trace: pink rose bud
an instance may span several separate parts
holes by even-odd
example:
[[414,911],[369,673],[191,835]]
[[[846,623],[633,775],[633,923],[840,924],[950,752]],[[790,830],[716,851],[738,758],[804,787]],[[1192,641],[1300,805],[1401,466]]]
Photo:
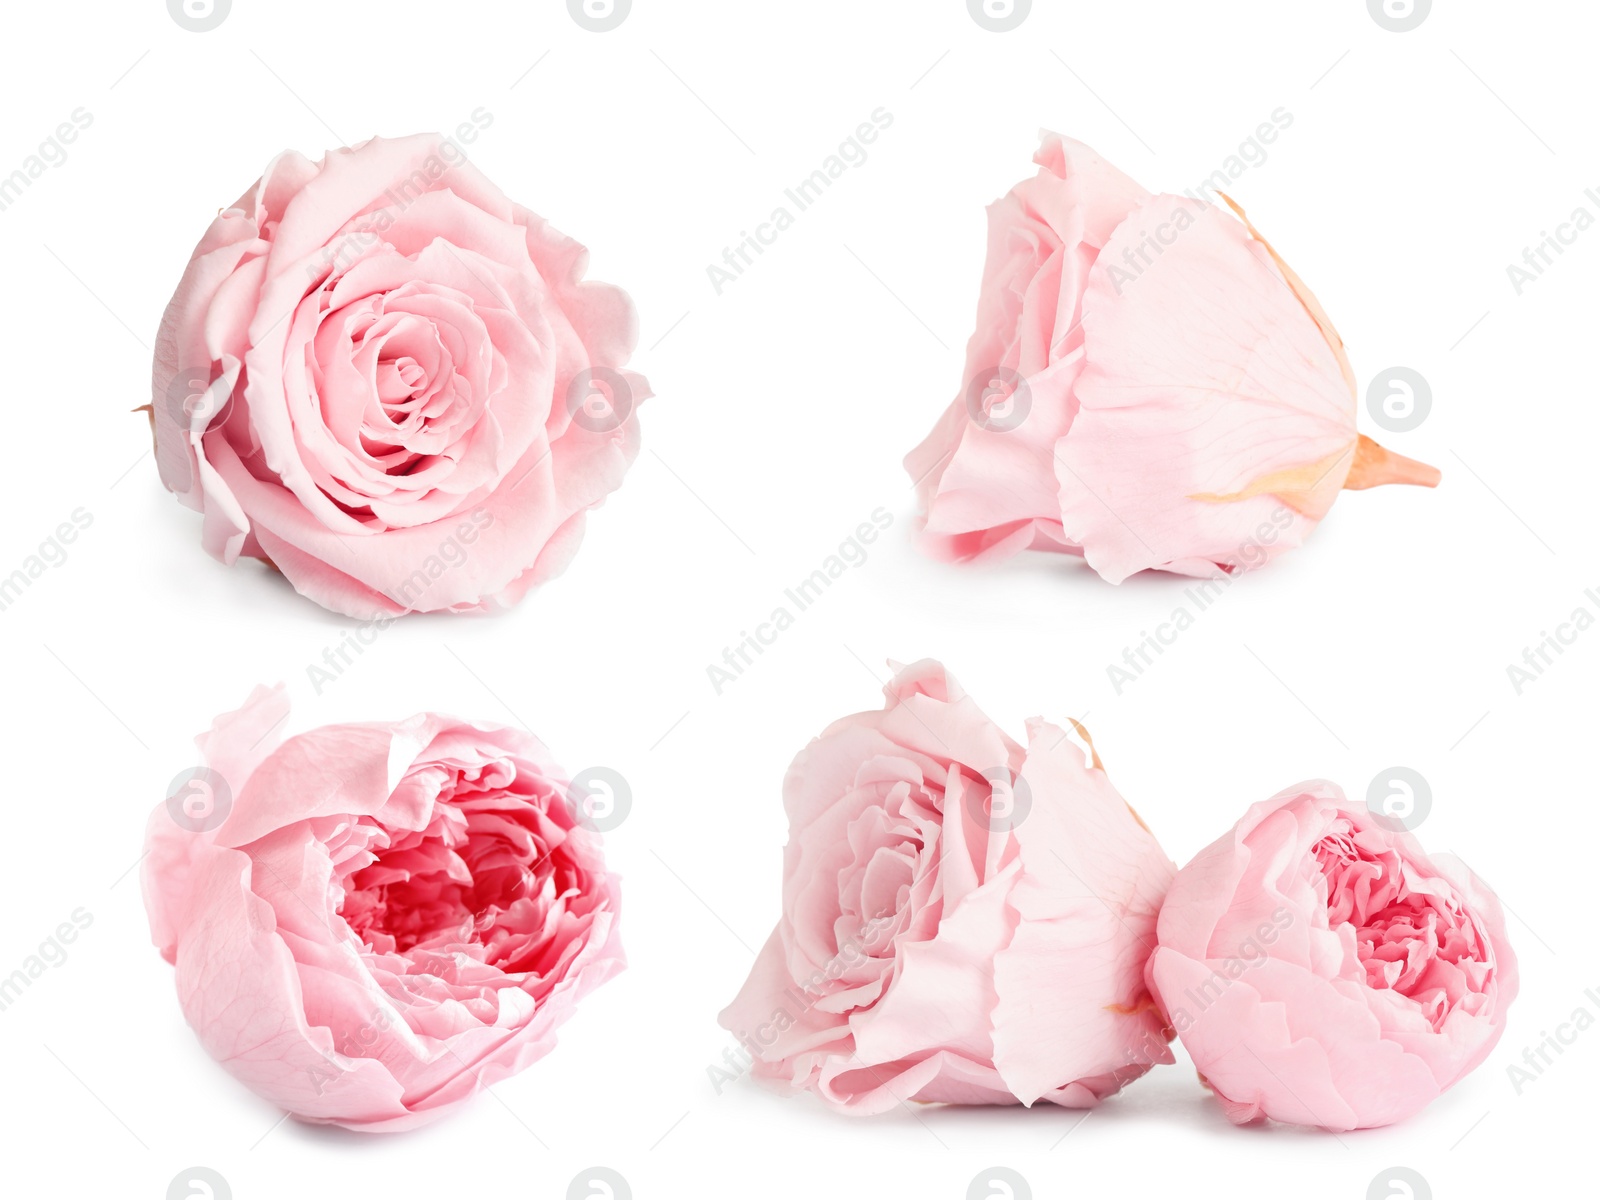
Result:
[[531,734],[426,713],[401,722],[326,726],[277,744],[289,703],[282,688],[260,689],[198,739],[204,764],[181,775],[149,819],[142,881],[154,941],[175,968],[180,1005],[208,1053],[248,1087],[302,1120],[368,1131],[403,1130],[432,1121],[546,1054],[578,1000],[625,965],[617,931],[618,881],[607,871],[582,798]]
[[1389,1124],[1413,1115],[1483,1061],[1502,1034],[1507,1008],[1517,993],[1517,971],[1498,900],[1461,862],[1443,855],[1430,858],[1397,819],[1350,805],[1337,785],[1320,780],[1298,785],[1252,807],[1234,829],[1201,852],[1179,873],[1159,914],[1159,945],[1148,967],[1149,984],[1203,1079],[1238,1124],[1265,1118],[1341,1131]]
[[[233,206],[221,210],[201,240],[163,317],[155,349],[151,414],[157,461],[164,485],[203,516],[202,543],[225,564],[253,556],[277,568],[298,591],[330,609],[366,620],[418,611],[475,611],[508,605],[565,568],[582,537],[585,514],[619,486],[640,445],[636,407],[651,394],[645,379],[622,369],[636,342],[636,313],[624,291],[584,280],[587,250],[510,200],[472,165],[457,140],[418,134],[331,151],[319,164],[285,151]],[[456,135],[488,126],[493,116],[481,110]]]
[[1035,158],[1040,171],[989,207],[989,248],[961,391],[929,435],[904,461],[920,496],[923,545],[937,557],[955,561],[1002,559],[1029,547],[1075,553],[1111,583],[1148,568],[1203,577],[1249,569],[1304,541],[1341,491],[1390,483],[1437,484],[1438,471],[1386,451],[1356,431],[1356,382],[1340,338],[1312,293],[1242,216],[1197,199],[1149,193],[1082,143],[1048,132]]
[[1092,768],[1065,732],[1038,719],[1030,723],[1027,750],[1006,736],[935,662],[925,661],[897,671],[883,711],[857,714],[836,722],[796,757],[783,786],[791,833],[784,857],[783,914],[739,995],[719,1018],[751,1057],[754,1077],[787,1090],[808,1089],[845,1113],[881,1113],[911,1100],[974,1104],[1051,1103],[1089,1108],[1159,1062],[1174,1061],[1143,977],[1158,908],[1175,869],[1154,838],[1112,787],[1096,756]]

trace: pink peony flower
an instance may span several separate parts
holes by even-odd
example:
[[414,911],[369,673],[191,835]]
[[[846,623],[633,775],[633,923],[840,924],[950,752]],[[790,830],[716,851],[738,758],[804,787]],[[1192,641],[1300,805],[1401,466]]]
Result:
[[142,881],[154,941],[175,969],[180,1005],[208,1053],[251,1089],[303,1120],[363,1130],[403,1130],[435,1120],[479,1091],[542,1058],[580,998],[622,969],[616,879],[606,871],[597,837],[577,819],[563,774],[537,739],[522,732],[425,713],[401,722],[326,726],[276,744],[289,704],[281,687],[256,690],[241,710],[220,717],[199,741],[205,765],[185,774],[149,819]]
[[1265,1118],[1341,1131],[1389,1124],[1410,1117],[1477,1066],[1497,1043],[1517,987],[1516,966],[1497,899],[1459,861],[1442,856],[1429,859],[1413,836],[1347,801],[1336,784],[1311,780],[1252,807],[1232,831],[1209,846],[1178,874],[1159,916],[1159,946],[1148,966],[1148,982],[1200,1073],[1238,1124]]
[[1069,1107],[1090,1107],[1157,1063],[1173,1061],[1143,978],[1157,909],[1175,870],[1150,833],[1112,787],[1097,759],[1091,769],[1064,732],[1038,719],[1030,723],[1027,750],[1007,738],[933,661],[902,668],[886,690],[886,708],[838,720],[796,757],[783,784],[791,835],[785,851],[783,914],[739,995],[719,1018],[752,1055],[754,1077],[788,1090],[808,1089],[845,1113],[880,1113],[908,1100],[987,1104],[1048,1101]]
[[[313,163],[295,152],[282,153],[234,205],[220,212],[200,241],[162,320],[155,351],[151,416],[161,480],[203,515],[204,547],[229,565],[242,555],[269,561],[303,594],[340,613],[367,619],[418,611],[472,611],[510,604],[566,567],[581,538],[585,513],[617,488],[639,449],[636,406],[650,394],[645,379],[622,369],[636,341],[636,314],[625,292],[582,280],[588,252],[504,195],[472,166],[455,140],[421,134],[395,140],[376,138]],[[493,120],[483,113],[468,132]]]
[[1147,568],[1203,577],[1249,569],[1301,543],[1328,511],[1339,491],[1399,482],[1435,486],[1438,471],[1388,452],[1357,432],[1355,382],[1342,342],[1314,296],[1249,223],[1201,200],[1149,193],[1080,142],[1048,132],[1035,158],[1039,171],[989,208],[989,241],[975,331],[968,344],[963,391],[905,463],[919,493],[923,545],[936,556],[953,561],[1002,559],[1029,547],[1076,553],[1111,583]]

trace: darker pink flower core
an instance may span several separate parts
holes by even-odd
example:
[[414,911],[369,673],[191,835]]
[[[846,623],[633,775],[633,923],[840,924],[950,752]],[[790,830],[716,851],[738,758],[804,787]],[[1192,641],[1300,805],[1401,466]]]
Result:
[[1312,850],[1323,875],[1329,929],[1351,929],[1368,988],[1392,990],[1410,1000],[1437,1031],[1456,1008],[1477,1013],[1493,969],[1484,935],[1451,887],[1435,877],[1420,875],[1395,848],[1355,827],[1349,818],[1340,816]]
[[455,988],[517,986],[539,999],[561,977],[568,960],[580,951],[603,892],[596,846],[587,830],[577,827],[565,797],[551,782],[504,760],[469,766],[435,764],[419,767],[400,789],[434,797],[426,825],[420,829],[387,824],[374,817],[359,817],[328,843],[344,893],[339,913],[370,952],[386,961],[409,992],[427,994],[440,982]]

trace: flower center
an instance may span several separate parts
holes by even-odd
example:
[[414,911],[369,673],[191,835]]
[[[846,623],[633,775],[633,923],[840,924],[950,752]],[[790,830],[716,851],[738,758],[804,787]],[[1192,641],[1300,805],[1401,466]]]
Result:
[[365,852],[352,858],[340,912],[354,933],[374,952],[413,956],[462,953],[507,972],[543,971],[550,925],[581,886],[580,871],[563,845],[569,833],[526,796],[485,792],[463,777],[436,802],[426,829],[397,830],[363,817],[352,832],[365,844]]
[[1390,990],[1412,1000],[1437,1029],[1457,1004],[1474,1002],[1490,971],[1477,927],[1452,896],[1436,889],[1413,889],[1414,875],[1397,851],[1368,844],[1347,820],[1341,819],[1312,851],[1325,881],[1329,929],[1350,927],[1367,987]]

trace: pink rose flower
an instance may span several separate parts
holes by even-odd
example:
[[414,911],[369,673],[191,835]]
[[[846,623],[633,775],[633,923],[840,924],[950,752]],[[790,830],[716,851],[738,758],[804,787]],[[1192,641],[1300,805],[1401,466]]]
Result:
[[1390,1124],[1417,1112],[1483,1061],[1498,1040],[1517,987],[1516,965],[1496,897],[1453,857],[1431,857],[1395,822],[1350,804],[1336,785],[1320,780],[1298,785],[1252,807],[1234,829],[1208,847],[1180,872],[1159,915],[1159,945],[1147,969],[1149,984],[1203,1078],[1238,1124],[1265,1118],[1341,1131]]
[[1153,837],[1110,784],[1096,757],[1092,769],[1063,731],[1035,719],[1026,751],[988,719],[936,662],[925,661],[897,671],[883,711],[857,714],[834,723],[794,759],[783,788],[791,835],[785,851],[782,916],[737,998],[719,1018],[752,1056],[754,1077],[788,1090],[809,1089],[842,1112],[880,1113],[908,1100],[982,1104],[1052,1102],[1069,1107],[1090,1107],[1157,1063],[1174,1061],[1143,979],[1158,907],[1175,870]]
[[326,726],[277,744],[289,703],[281,687],[256,690],[241,710],[220,717],[199,741],[205,765],[183,775],[149,820],[142,881],[154,942],[175,969],[180,1005],[208,1053],[249,1088],[305,1121],[365,1130],[401,1130],[428,1123],[546,1054],[579,999],[625,966],[617,931],[618,881],[606,871],[597,836],[577,820],[565,777],[541,743],[527,733],[425,713],[401,722]]
[[154,355],[152,421],[163,484],[203,515],[203,545],[226,564],[248,555],[275,565],[297,590],[333,610],[364,619],[416,611],[476,611],[510,604],[566,567],[580,542],[586,512],[617,488],[639,449],[636,407],[650,394],[645,379],[622,369],[636,341],[636,314],[626,294],[611,285],[582,282],[588,252],[504,195],[471,164],[454,140],[419,134],[329,152],[319,164],[285,151],[234,205],[220,212],[201,240],[163,317]]
[[1389,453],[1356,431],[1356,383],[1340,339],[1315,297],[1248,223],[1202,200],[1150,193],[1078,141],[1047,132],[1034,159],[1040,170],[990,207],[988,250],[974,334],[968,344],[963,391],[905,463],[919,493],[924,547],[947,561],[998,560],[1030,547],[1075,553],[1111,583],[1148,568],[1205,577],[1252,568],[1303,542],[1341,491],[1394,482],[1436,485],[1438,471]]

